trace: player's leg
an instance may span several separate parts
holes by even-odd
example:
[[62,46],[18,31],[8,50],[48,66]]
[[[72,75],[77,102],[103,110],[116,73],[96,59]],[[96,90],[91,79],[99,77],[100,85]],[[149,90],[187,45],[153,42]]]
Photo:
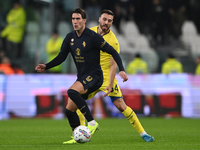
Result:
[[120,98],[113,100],[115,99],[111,97],[111,99],[113,102],[113,104],[117,107],[119,111],[121,111],[124,116],[128,119],[131,124],[140,135],[146,142],[150,142],[154,141],[154,138],[147,134],[143,127],[142,126],[137,116],[133,110],[125,104],[124,100],[121,98]]
[[[68,102],[68,103],[66,107],[66,115],[68,119],[70,125],[73,131],[77,126],[81,125],[80,124],[80,121],[78,116],[76,112],[77,108],[77,106],[69,97]],[[65,142],[62,143],[64,144],[75,144],[77,143],[71,135],[71,139]],[[92,133],[96,132],[97,127],[95,129],[95,126],[99,126],[97,125],[99,124],[95,122],[95,125],[93,126],[90,126],[89,130],[90,129],[92,128],[93,129],[91,131]],[[80,113],[82,114],[81,111]],[[93,130],[95,130],[95,131],[92,131]]]
[[114,99],[112,96],[111,99],[113,102],[113,104],[117,107],[119,111],[121,111],[124,116],[128,119],[131,124],[136,130],[139,134],[145,131],[144,130],[144,129],[141,124],[138,118],[135,113],[131,108],[127,106],[122,98],[119,98],[115,100]]
[[[68,91],[68,95],[72,101],[76,104],[78,108],[85,117],[86,118],[88,123],[88,127],[91,131],[92,136],[96,130],[97,130],[99,125],[98,124],[94,119],[91,113],[89,108],[88,107],[86,102],[85,101],[90,93],[94,91],[91,91],[96,88],[94,86],[92,90],[85,88],[84,88],[82,83],[78,81],[76,81],[70,88]],[[91,86],[90,84],[89,86]]]
[[[76,104],[69,98],[68,97],[68,101],[67,106],[69,107],[66,107],[65,113],[67,118],[68,118],[69,125],[71,126],[72,130],[73,131],[76,127],[80,125],[80,121],[78,116],[76,112],[77,108]],[[73,136],[71,136],[71,139],[65,142],[62,143],[64,144],[74,144],[78,143],[73,139]],[[68,109],[69,108],[71,109]]]
[[[81,96],[80,94],[84,93],[84,88],[82,91],[80,87],[77,87],[82,83],[78,82],[75,82],[74,85],[72,85],[68,91],[68,97],[69,95],[68,102],[66,108],[66,115],[68,119],[70,125],[73,131],[74,129],[74,128],[80,125],[80,122],[79,117],[76,112],[78,107],[80,111],[80,114],[84,114],[86,118],[88,121],[88,128],[91,130],[92,134],[95,132],[98,127],[98,123],[94,120],[88,107],[85,101]],[[71,140],[62,143],[65,144],[76,144],[77,142],[71,136]]]
[[[81,83],[78,81],[76,81],[70,88],[67,92],[68,92],[68,95],[72,101],[76,104],[77,107],[85,117],[86,118],[88,122],[93,121],[94,119],[88,107],[86,101],[85,103],[85,99],[82,98],[81,94],[83,94],[87,92],[87,90],[84,90],[84,88],[82,84],[83,83]],[[70,105],[67,105],[66,107],[67,109],[71,109]]]
[[[84,116],[78,108],[76,112],[78,116],[80,121],[80,125],[84,125],[85,127],[85,117]],[[100,91],[98,90],[95,91],[89,94],[87,99],[89,99],[93,98],[96,94],[97,93]]]
[[[77,107],[85,117],[86,118],[88,122],[88,126],[87,126],[90,130],[91,131],[91,135],[93,135],[95,131],[99,128],[99,124],[95,121],[89,109],[85,100],[88,99],[91,94],[96,91],[100,88],[103,82],[103,76],[99,76],[99,75],[95,77],[95,74],[94,76],[86,75],[81,78],[77,79],[77,81],[72,85],[68,91],[68,95],[70,99],[70,101],[69,102],[73,102],[72,101],[76,104]],[[74,139],[71,140],[63,143],[64,144],[74,144],[72,143]],[[68,106],[70,106],[68,102],[66,108],[68,110],[72,109]],[[75,112],[75,114],[77,109],[76,110],[72,112]],[[80,119],[79,122],[80,124]],[[85,83],[82,83],[83,82]]]
[[71,127],[72,131],[78,126],[80,125],[80,121],[78,116],[76,112],[77,107],[75,103],[70,99],[68,99],[68,103],[67,106],[69,107],[66,107],[65,114],[68,119],[69,123],[69,124]]
[[[144,135],[149,135],[145,132],[145,131],[140,122],[137,116],[133,110],[128,106],[125,103],[123,97],[122,99],[122,94],[118,84],[117,80],[114,80],[113,87],[111,93],[109,95],[110,98],[113,103],[118,109],[120,111],[121,111],[124,116],[128,119],[131,124],[135,129],[143,138]],[[143,139],[147,142],[150,142],[154,140],[154,138],[150,136],[149,136],[148,140],[146,137],[147,136],[145,136],[145,140],[144,137]]]

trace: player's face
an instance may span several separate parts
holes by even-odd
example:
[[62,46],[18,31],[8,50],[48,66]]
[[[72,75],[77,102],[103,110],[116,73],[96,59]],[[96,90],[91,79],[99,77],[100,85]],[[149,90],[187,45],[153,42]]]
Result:
[[200,64],[200,58],[197,58],[197,63]]
[[100,18],[99,16],[99,20],[100,28],[105,32],[109,30],[113,22],[113,16],[106,13],[103,13],[101,16]]
[[72,24],[75,31],[78,31],[84,28],[86,21],[86,19],[83,19],[81,15],[82,14],[74,13],[72,15]]

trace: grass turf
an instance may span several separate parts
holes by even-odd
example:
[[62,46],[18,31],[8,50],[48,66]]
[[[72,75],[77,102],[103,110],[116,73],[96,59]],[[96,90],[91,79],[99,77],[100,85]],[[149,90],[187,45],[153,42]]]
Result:
[[74,150],[139,150],[200,150],[200,119],[174,118],[170,119],[160,118],[139,118],[143,126],[147,132],[155,138],[155,141],[150,143],[144,142],[143,140],[135,130],[126,119],[107,118],[105,119],[97,120],[100,125],[100,129],[95,133],[90,142],[84,144],[66,145],[62,145],[62,142],[70,139],[71,131],[67,119],[60,120],[46,119],[20,119],[4,120],[0,121],[0,150],[21,150],[26,149],[30,150],[34,149],[43,150],[65,150],[63,149]]

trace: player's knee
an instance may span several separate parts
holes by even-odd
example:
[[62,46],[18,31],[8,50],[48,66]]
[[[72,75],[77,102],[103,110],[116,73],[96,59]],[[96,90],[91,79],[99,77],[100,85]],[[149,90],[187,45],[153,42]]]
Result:
[[69,115],[71,111],[70,111],[67,109],[65,109],[65,115],[68,116]]
[[123,112],[125,109],[126,108],[120,105],[115,106],[117,107],[120,112]]
[[66,109],[70,110],[71,111],[76,111],[77,107],[76,103],[77,105],[76,101],[77,102],[76,100],[80,97],[76,97],[80,94],[75,90],[71,89],[70,88],[67,92],[69,97],[68,100],[66,107]]
[[76,90],[70,89],[67,91],[69,97],[72,99],[73,99],[73,97],[77,94],[79,94]]
[[118,98],[120,99],[115,99],[117,100],[113,101],[113,103],[117,108],[118,110],[122,112],[126,110],[127,106],[123,100],[122,98]]

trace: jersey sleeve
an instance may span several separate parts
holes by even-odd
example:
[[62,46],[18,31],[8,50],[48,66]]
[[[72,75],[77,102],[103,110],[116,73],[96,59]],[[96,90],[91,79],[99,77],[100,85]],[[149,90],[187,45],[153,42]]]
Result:
[[111,45],[119,54],[120,52],[120,48],[118,40],[116,38],[114,39],[113,37],[113,41]]
[[46,66],[45,70],[46,70],[61,64],[66,58],[68,55],[70,51],[69,40],[69,36],[67,35],[64,40],[62,44],[61,49],[59,53],[53,60],[46,64]]
[[124,67],[123,66],[122,61],[117,51],[105,41],[101,35],[97,34],[96,33],[93,39],[94,42],[92,43],[94,43],[96,48],[99,48],[97,49],[104,51],[102,52],[106,52],[112,55],[112,56],[116,62],[119,68],[119,71],[124,71]]

